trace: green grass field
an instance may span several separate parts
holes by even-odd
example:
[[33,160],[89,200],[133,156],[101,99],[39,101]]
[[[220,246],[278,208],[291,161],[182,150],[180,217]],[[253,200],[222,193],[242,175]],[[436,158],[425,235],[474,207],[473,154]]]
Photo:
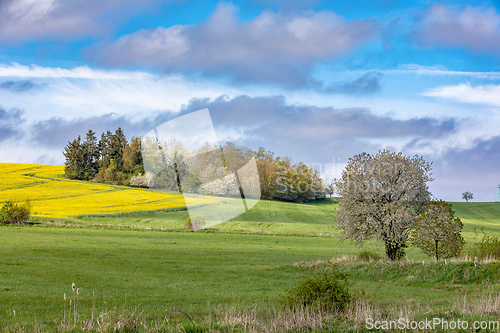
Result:
[[[189,315],[202,331],[208,332],[207,317],[214,313],[224,313],[225,309],[271,313],[281,306],[280,301],[287,290],[298,281],[321,271],[332,258],[337,258],[343,270],[349,272],[353,290],[376,302],[377,309],[405,309],[410,304],[418,304],[421,317],[431,308],[440,313],[452,306],[464,295],[475,298],[485,294],[499,294],[500,265],[493,263],[475,267],[472,262],[463,263],[435,264],[418,249],[410,248],[408,252],[409,261],[395,264],[383,263],[362,263],[351,260],[361,250],[349,242],[340,243],[333,217],[337,202],[334,198],[314,203],[299,204],[262,200],[250,211],[232,220],[215,226],[215,230],[194,232],[183,229],[187,211],[151,212],[105,216],[84,216],[68,219],[40,219],[30,226],[0,226],[0,330],[41,331],[56,331],[69,311],[69,299],[73,300],[72,282],[82,291],[78,297],[79,320],[92,317],[92,309],[101,314],[115,307],[120,311],[142,312],[143,321],[161,323],[166,319],[187,325],[191,322],[181,311]],[[453,203],[456,214],[464,221],[464,238],[470,242],[479,240],[482,232],[492,235],[500,235],[500,203]],[[383,256],[383,248],[378,244],[367,244],[368,248]],[[69,298],[64,302],[64,292]],[[459,316],[454,312],[447,316]]]

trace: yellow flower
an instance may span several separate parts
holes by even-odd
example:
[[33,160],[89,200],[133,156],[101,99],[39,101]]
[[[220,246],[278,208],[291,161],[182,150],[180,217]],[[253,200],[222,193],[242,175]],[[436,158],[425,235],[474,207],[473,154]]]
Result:
[[[128,213],[186,207],[184,196],[178,193],[165,193],[143,189],[66,179],[64,175],[64,166],[8,163],[0,163],[0,204],[7,201],[22,202],[26,200],[31,200],[33,207],[32,216],[59,218],[77,217],[81,215]],[[190,205],[200,205],[219,202],[218,198],[200,196],[188,199]]]

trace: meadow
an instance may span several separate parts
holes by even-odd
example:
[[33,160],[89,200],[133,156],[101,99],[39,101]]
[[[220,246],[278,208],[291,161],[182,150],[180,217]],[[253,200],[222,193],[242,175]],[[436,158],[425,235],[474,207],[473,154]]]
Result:
[[[34,174],[2,182],[1,200],[7,200],[6,194],[17,194],[20,201],[29,193],[37,213],[28,226],[0,226],[0,331],[17,332],[88,331],[92,322],[95,331],[215,332],[364,331],[364,318],[396,319],[401,316],[415,320],[432,317],[498,320],[500,313],[500,266],[498,262],[474,262],[463,259],[437,263],[416,248],[409,247],[407,259],[396,263],[359,261],[358,255],[361,250],[350,242],[340,242],[333,218],[338,201],[334,198],[312,203],[300,204],[262,200],[248,212],[206,231],[190,231],[183,228],[188,213],[179,206],[170,212],[166,206],[172,197],[164,195],[162,210],[152,210],[146,197],[165,194],[95,183],[68,181],[58,173],[61,167],[26,165],[11,165],[11,172],[18,175]],[[284,296],[289,288],[305,278],[329,271],[332,263],[349,273],[349,282],[356,299],[343,316],[313,312],[290,312],[283,305]],[[454,210],[464,223],[464,238],[470,243],[480,240],[482,233],[500,236],[500,203],[454,203]],[[135,202],[133,211],[119,208],[125,203],[113,205],[108,215],[103,202],[86,200],[105,191]],[[63,188],[71,189],[87,206],[86,210],[64,213],[65,195]],[[381,244],[371,243],[364,247],[381,256],[385,255]],[[73,282],[80,291],[79,295],[70,287]],[[78,314],[77,325],[73,325],[75,309]],[[58,181],[66,185],[53,191]]]

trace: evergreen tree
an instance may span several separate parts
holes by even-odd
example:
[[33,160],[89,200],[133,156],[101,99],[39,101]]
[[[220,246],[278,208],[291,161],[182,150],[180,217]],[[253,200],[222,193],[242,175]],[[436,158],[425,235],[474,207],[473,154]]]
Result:
[[97,139],[94,132],[91,130],[89,130],[86,135],[85,141],[82,144],[81,149],[83,150],[84,166],[84,179],[88,180],[93,178],[98,172],[99,150]]
[[84,151],[82,148],[81,138],[79,135],[78,138],[68,143],[68,144],[64,149],[63,153],[66,159],[65,164],[65,173],[68,178],[81,180],[84,179],[85,169],[85,164]]
[[104,170],[108,168],[110,164],[111,156],[111,142],[112,134],[109,130],[105,133],[101,133],[101,138],[99,142],[100,158],[99,169]]
[[124,133],[122,129],[119,127],[111,137],[109,141],[109,149],[110,159],[114,160],[116,171],[123,171],[123,157],[124,151],[127,145],[128,144]]

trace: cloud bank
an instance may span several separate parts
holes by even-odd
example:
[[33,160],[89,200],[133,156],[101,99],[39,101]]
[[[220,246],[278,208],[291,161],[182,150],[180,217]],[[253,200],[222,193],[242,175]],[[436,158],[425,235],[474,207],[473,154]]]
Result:
[[358,20],[348,21],[329,11],[315,12],[309,11],[298,13],[277,13],[265,11],[252,20],[242,22],[238,21],[235,6],[222,2],[207,21],[192,25],[178,25],[166,28],[160,27],[154,29],[142,30],[120,37],[114,42],[100,45],[94,52],[93,60],[108,66],[129,66],[144,65],[163,70],[172,71],[194,72],[199,71],[210,74],[227,75],[240,79],[281,83],[289,85],[304,85],[307,81],[309,71],[314,64],[321,61],[330,60],[374,39],[378,36],[378,23],[373,20]]

